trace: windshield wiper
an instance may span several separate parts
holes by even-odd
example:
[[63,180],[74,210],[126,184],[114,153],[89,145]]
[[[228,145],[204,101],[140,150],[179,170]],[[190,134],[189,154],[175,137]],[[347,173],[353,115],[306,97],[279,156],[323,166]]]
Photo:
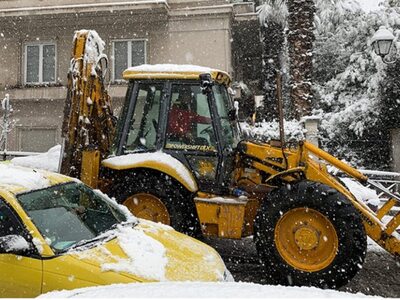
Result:
[[115,230],[119,225],[124,226],[131,225],[135,226],[139,223],[138,222],[133,220],[134,221],[127,221],[113,224],[110,228],[103,232],[99,235],[91,239],[83,240],[82,240],[74,244],[62,251],[63,252],[64,252],[84,246],[92,244],[98,242],[98,241],[107,240],[114,238],[115,234],[106,234],[106,232],[109,232]]
[[78,242],[73,244],[62,251],[63,252],[65,252],[74,249],[84,246],[92,244],[102,240],[108,239],[106,238],[110,237],[105,235],[101,235],[93,238],[92,239],[82,240]]

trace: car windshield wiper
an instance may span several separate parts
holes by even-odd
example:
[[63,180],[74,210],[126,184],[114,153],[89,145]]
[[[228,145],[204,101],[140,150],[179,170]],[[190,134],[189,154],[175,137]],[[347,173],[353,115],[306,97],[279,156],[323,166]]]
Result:
[[106,232],[108,232],[112,231],[118,227],[119,225],[126,226],[133,225],[133,227],[137,225],[139,223],[135,220],[131,221],[126,221],[121,223],[117,223],[113,224],[110,228],[103,232],[99,235],[91,239],[83,240],[73,244],[69,247],[62,251],[63,252],[64,252],[84,246],[89,245],[95,243],[99,241],[106,240],[114,238],[114,234],[106,234]]
[[97,236],[91,239],[85,239],[73,244],[62,251],[60,252],[66,252],[70,250],[78,248],[84,246],[92,244],[97,242],[100,241],[107,239],[110,236],[103,235],[99,235],[101,236]]

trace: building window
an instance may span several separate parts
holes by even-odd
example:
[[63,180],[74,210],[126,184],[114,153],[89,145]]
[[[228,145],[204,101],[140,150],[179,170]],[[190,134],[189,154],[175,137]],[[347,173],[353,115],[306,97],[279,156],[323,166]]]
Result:
[[52,147],[57,144],[57,128],[53,127],[17,127],[18,147],[18,151],[35,152],[46,152]]
[[125,40],[123,41],[113,41],[113,54],[114,60],[113,71],[113,81],[123,80],[122,75],[123,71],[129,67],[133,66],[137,66],[146,63],[146,40]]
[[54,83],[56,76],[56,48],[55,44],[48,43],[50,44],[29,44],[25,46],[25,84],[31,84]]

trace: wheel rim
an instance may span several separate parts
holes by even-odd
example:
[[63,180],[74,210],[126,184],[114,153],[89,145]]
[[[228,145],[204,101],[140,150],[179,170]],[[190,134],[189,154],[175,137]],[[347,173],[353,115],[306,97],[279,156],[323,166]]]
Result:
[[328,218],[316,210],[308,208],[297,208],[291,210],[283,215],[276,224],[275,231],[275,244],[278,251],[282,258],[291,266],[299,270],[310,272],[317,272],[329,266],[335,258],[338,248],[338,239],[336,231],[333,225]]
[[145,193],[140,193],[131,196],[124,201],[123,205],[127,206],[130,211],[137,217],[149,220],[156,222],[160,222],[167,225],[170,225],[170,217],[167,209],[163,202],[157,197],[151,194]]

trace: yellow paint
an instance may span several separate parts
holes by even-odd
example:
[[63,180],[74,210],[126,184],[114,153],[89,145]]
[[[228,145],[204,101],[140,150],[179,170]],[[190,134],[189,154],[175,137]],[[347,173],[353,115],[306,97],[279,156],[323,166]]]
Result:
[[[188,173],[190,177],[189,179],[185,178],[173,167],[165,163],[160,161],[149,160],[147,161],[142,161],[135,163],[129,163],[125,165],[119,165],[104,161],[102,163],[103,166],[114,170],[128,170],[138,168],[148,168],[156,170],[166,174],[177,180],[179,182],[188,190],[195,193],[198,189],[197,183],[194,177],[188,169]],[[181,168],[187,169],[181,162]]]
[[[155,80],[159,79],[166,80],[200,80],[199,76],[204,73],[198,71],[194,69],[193,71],[176,71],[172,70],[168,71],[157,71],[153,72],[147,71],[136,71],[128,69],[123,72],[123,78],[126,80],[133,80],[148,79]],[[224,85],[229,86],[231,82],[231,78],[226,72],[219,70],[211,70],[210,74],[212,79],[217,82]]]
[[93,188],[97,188],[98,186],[99,173],[100,163],[100,151],[96,150],[86,150],[82,152],[81,181]]
[[[70,289],[117,283],[145,282],[156,281],[134,273],[117,271],[104,271],[101,266],[105,263],[114,263],[128,258],[119,243],[117,238],[89,249],[69,252],[56,256],[18,202],[11,186],[9,190],[0,185],[0,196],[10,206],[23,222],[29,233],[41,243],[43,250],[39,257],[30,258],[17,255],[0,253],[0,297],[4,298],[27,297],[31,298],[53,290]],[[223,281],[222,275],[225,270],[225,265],[215,250],[201,242],[179,233],[169,227],[151,222],[141,220],[139,225],[135,227],[162,244],[166,251],[165,255],[168,261],[165,270],[165,280],[174,281]],[[69,181],[68,177],[48,174],[48,177],[52,177],[54,182]]]
[[211,173],[215,172],[215,166],[212,161],[205,159],[204,160],[200,160],[198,164],[198,169],[199,175],[203,177],[207,176],[207,174],[213,174]]
[[200,222],[203,230],[203,234],[210,236],[216,236],[226,238],[238,239],[242,237],[243,224],[245,214],[246,202],[238,203],[231,203],[217,202],[212,199],[205,198],[201,199],[195,198],[196,207]]
[[[387,224],[388,228],[380,221],[389,211],[395,200],[389,200],[381,209],[378,213],[374,213],[365,203],[358,201],[350,191],[334,177],[328,173],[325,161],[343,171],[353,178],[363,183],[367,181],[367,177],[355,169],[344,163],[317,147],[307,142],[303,142],[296,147],[282,149],[267,143],[251,142],[244,142],[244,157],[248,157],[252,158],[251,163],[252,168],[263,172],[267,174],[266,181],[259,183],[253,183],[249,180],[243,180],[243,178],[251,178],[253,174],[246,172],[246,168],[241,167],[242,161],[240,156],[237,160],[238,169],[235,178],[240,185],[245,186],[246,190],[256,190],[263,186],[267,189],[269,183],[275,181],[272,179],[279,179],[284,182],[293,182],[306,179],[311,181],[323,183],[335,189],[347,198],[359,212],[362,217],[364,226],[369,237],[370,237],[389,252],[400,257],[400,240],[391,234],[399,225],[400,217]],[[315,156],[318,160],[314,159]]]
[[368,181],[368,177],[341,161],[324,151],[320,149],[314,145],[308,142],[304,142],[304,147],[311,152],[316,155],[316,156],[325,160],[334,166],[338,168],[352,177],[353,177],[362,182]]
[[23,257],[18,257],[17,255],[1,253],[0,256],[0,298],[31,298],[35,297],[41,293],[42,285],[42,260],[38,259]]
[[[338,191],[346,197],[360,213],[368,236],[390,253],[397,256],[400,256],[400,240],[391,234],[392,229],[386,230],[386,226],[382,224],[380,220],[384,215],[382,210],[378,215],[374,212],[364,203],[357,200],[352,193],[326,171],[326,168],[321,168],[321,163],[318,163],[310,158],[308,154],[309,152],[321,159],[328,160],[329,159],[330,164],[340,169],[359,181],[363,182],[367,181],[367,177],[351,167],[336,159],[320,149],[316,151],[315,147],[305,143],[307,149],[303,149],[303,156],[306,161],[307,168],[306,175],[308,180],[320,182],[332,187]],[[392,227],[396,227],[400,224],[396,226],[394,222]],[[390,203],[387,204],[389,207]]]
[[281,257],[290,265],[296,269],[308,272],[317,272],[329,266],[333,261],[337,252],[339,243],[336,232],[331,222],[323,215],[317,211],[309,208],[297,208],[287,212],[280,218],[275,227],[275,245]]

